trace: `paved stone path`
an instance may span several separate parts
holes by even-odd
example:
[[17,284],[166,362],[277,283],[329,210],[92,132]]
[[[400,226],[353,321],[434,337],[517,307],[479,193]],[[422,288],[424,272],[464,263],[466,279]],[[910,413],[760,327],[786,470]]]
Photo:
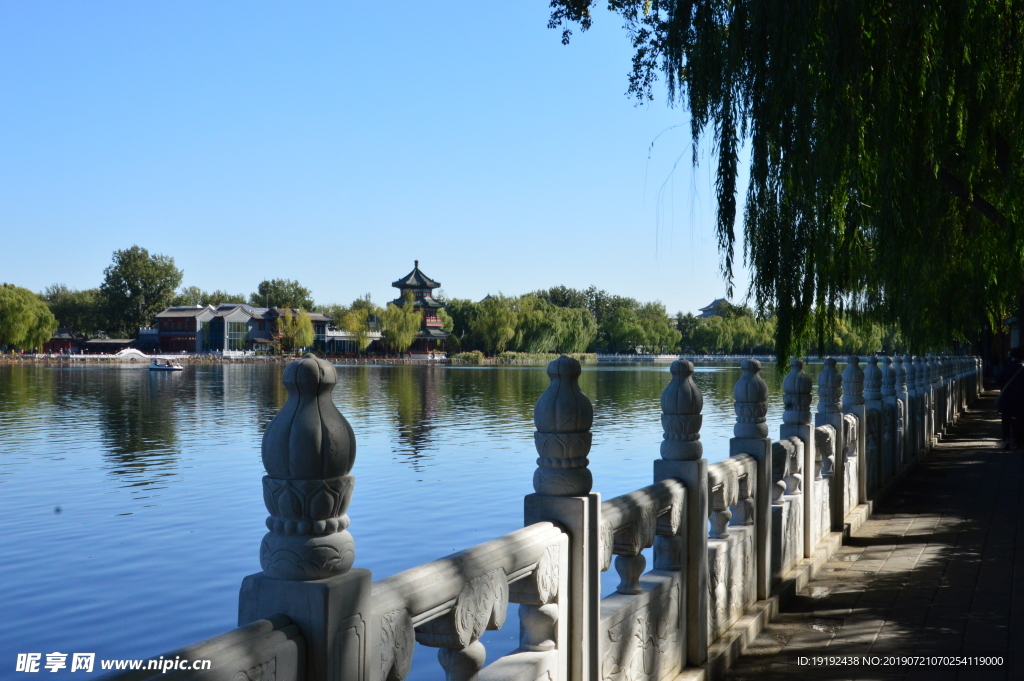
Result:
[[[968,413],[902,483],[759,637],[725,677],[731,681],[799,679],[1024,679],[1024,505],[1022,501],[1022,452],[1001,450],[999,415],[994,411],[994,391]],[[900,666],[814,667],[798,665],[798,656],[879,656],[896,655],[945,656],[966,654],[1002,655],[1007,663],[1000,667]]]

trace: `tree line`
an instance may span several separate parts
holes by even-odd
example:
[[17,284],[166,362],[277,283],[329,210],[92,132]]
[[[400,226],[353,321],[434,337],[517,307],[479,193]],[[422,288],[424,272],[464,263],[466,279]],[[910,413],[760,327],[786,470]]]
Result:
[[[273,333],[284,351],[309,346],[313,340],[313,327],[308,312],[319,312],[333,319],[333,326],[351,333],[359,352],[368,350],[374,332],[379,332],[386,352],[405,353],[421,327],[422,315],[409,298],[378,307],[367,293],[347,305],[332,304],[316,305],[311,290],[288,278],[263,280],[249,296],[218,290],[209,292],[195,286],[178,289],[184,275],[172,258],[137,246],[115,252],[100,287],[77,291],[59,283],[38,294],[6,284],[0,290],[0,345],[29,348],[41,346],[59,326],[80,337],[134,337],[137,329],[151,326],[157,313],[168,307],[244,303],[263,308],[278,308],[283,311]],[[558,286],[517,296],[494,295],[477,302],[439,294],[441,329],[449,332],[448,353],[478,351],[494,356],[504,352],[541,353],[624,353],[775,354],[777,323],[775,316],[758,318],[749,307],[722,303],[716,316],[703,318],[681,312],[670,318],[661,301],[647,302],[608,293],[593,286],[583,289]],[[824,339],[810,332],[793,343],[801,354],[837,354],[905,351],[905,345],[896,328],[840,316]]]

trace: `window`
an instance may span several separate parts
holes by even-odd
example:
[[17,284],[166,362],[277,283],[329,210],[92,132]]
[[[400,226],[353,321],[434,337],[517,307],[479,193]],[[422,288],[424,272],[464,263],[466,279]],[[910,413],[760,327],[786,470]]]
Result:
[[246,349],[247,344],[248,326],[247,322],[228,322],[228,350],[242,350]]

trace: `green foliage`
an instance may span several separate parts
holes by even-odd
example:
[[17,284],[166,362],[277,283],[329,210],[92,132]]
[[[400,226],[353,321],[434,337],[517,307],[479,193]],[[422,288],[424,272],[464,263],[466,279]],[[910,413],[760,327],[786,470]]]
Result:
[[411,294],[406,294],[401,307],[390,302],[380,316],[381,332],[384,343],[392,352],[403,353],[411,346],[422,324],[422,314],[414,306]]
[[301,285],[298,281],[285,279],[274,279],[261,281],[256,291],[249,296],[249,304],[257,307],[280,308],[289,307],[310,310],[315,308],[311,295],[311,291]]
[[[758,320],[749,308],[731,305],[721,310],[724,315],[702,318],[680,314],[676,315],[676,325],[682,337],[681,346],[684,353],[711,354],[771,354],[775,352],[775,317]],[[871,321],[859,320],[851,316],[839,316],[832,330],[822,341],[814,331],[815,323],[813,318],[806,333],[793,343],[793,354],[805,356],[871,354],[882,351],[888,354],[899,354],[907,351],[898,330]]]
[[437,312],[437,317],[441,320],[442,324],[441,328],[443,331],[451,333],[454,328],[454,320],[452,316],[448,314],[444,308],[440,308]]
[[45,302],[30,290],[5,283],[0,285],[0,344],[25,349],[40,348],[52,335],[58,327],[57,321]]
[[[776,348],[782,361],[813,331],[820,346],[828,345],[845,313],[899,328],[910,350],[921,351],[976,337],[985,325],[996,329],[1001,316],[1020,307],[1024,281],[1024,65],[1021,32],[1024,21],[1024,0],[952,0],[936,3],[866,1],[798,4],[735,0],[616,0],[608,6],[622,17],[635,53],[629,91],[648,100],[659,72],[667,81],[669,99],[689,107],[695,163],[700,139],[711,132],[716,156],[717,230],[723,273],[732,288],[740,149],[749,144],[751,156],[743,219],[747,261],[753,270],[751,292],[760,313],[776,315]],[[591,26],[593,0],[553,0],[550,27]]]
[[282,350],[286,352],[293,352],[308,347],[313,343],[315,337],[314,328],[310,316],[305,310],[299,309],[295,312],[290,308],[280,309],[280,315],[275,321],[274,333]]
[[451,359],[457,362],[472,364],[482,364],[485,358],[484,353],[478,350],[473,350],[473,351],[454,353],[456,354],[451,355]]
[[240,304],[248,302],[244,294],[231,294],[225,291],[219,290],[207,292],[196,286],[182,288],[171,304],[175,306],[194,306],[199,305],[203,306],[212,305],[216,307],[221,304]]
[[587,346],[578,346],[573,349],[580,352],[592,345],[601,351],[617,353],[655,353],[672,352],[678,347],[679,334],[661,302],[641,303],[634,299],[610,294],[593,286],[585,290],[580,290],[559,286],[548,290],[536,292],[537,297],[558,306],[572,305],[580,307],[588,312],[594,324],[593,336]]
[[340,328],[352,334],[358,350],[361,352],[367,348],[370,342],[369,336],[370,332],[369,321],[370,311],[365,308],[350,309],[340,320]]
[[104,309],[103,300],[98,289],[74,290],[62,284],[56,284],[46,288],[41,296],[56,319],[59,327],[66,328],[72,333],[81,336],[91,336],[99,332],[104,327]]
[[105,328],[109,334],[133,337],[139,328],[150,327],[156,314],[169,306],[181,281],[183,273],[175,267],[173,258],[163,255],[152,255],[144,248],[134,246],[129,249],[114,251],[112,264],[104,270],[104,280],[100,288],[104,303],[106,321]]
[[477,304],[477,312],[471,326],[471,331],[481,344],[483,350],[489,354],[494,355],[503,352],[516,337],[517,326],[519,321],[518,311],[513,307],[511,299],[500,294],[488,298]]

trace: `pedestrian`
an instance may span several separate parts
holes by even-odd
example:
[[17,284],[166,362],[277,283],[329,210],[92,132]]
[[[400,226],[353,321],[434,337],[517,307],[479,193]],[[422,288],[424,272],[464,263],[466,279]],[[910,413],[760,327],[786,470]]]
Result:
[[1024,347],[1017,346],[1011,350],[1009,359],[1003,366],[999,376],[1000,394],[996,404],[998,410],[1002,417],[1002,433],[1004,441],[1004,448],[1019,448],[1024,446]]

